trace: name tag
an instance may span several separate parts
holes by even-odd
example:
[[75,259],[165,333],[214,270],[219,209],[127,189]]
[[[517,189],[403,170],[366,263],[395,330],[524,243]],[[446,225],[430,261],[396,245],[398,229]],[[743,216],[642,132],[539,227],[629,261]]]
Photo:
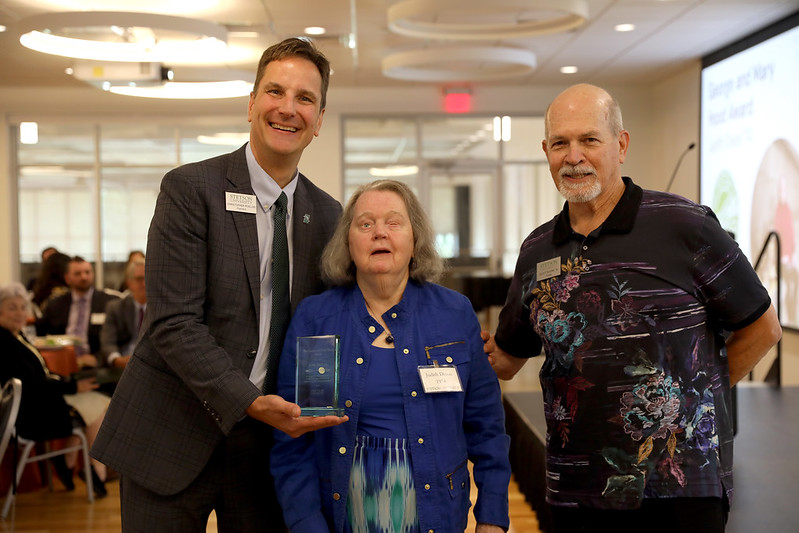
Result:
[[255,214],[257,209],[257,200],[255,195],[236,193],[227,191],[225,192],[226,198],[226,210],[230,211]]
[[454,366],[420,366],[418,368],[422,383],[425,393],[462,392],[462,385],[458,375],[457,370]]
[[560,257],[555,257],[550,260],[539,262],[536,269],[536,281],[540,281],[559,276],[561,271]]
[[104,313],[92,313],[90,316],[90,324],[93,325],[103,325],[105,322],[106,318],[106,314]]

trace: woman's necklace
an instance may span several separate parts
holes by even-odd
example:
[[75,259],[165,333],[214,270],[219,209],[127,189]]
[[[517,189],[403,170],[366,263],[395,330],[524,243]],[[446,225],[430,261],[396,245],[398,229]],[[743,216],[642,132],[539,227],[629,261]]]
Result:
[[372,317],[380,323],[384,328],[386,336],[385,337],[385,342],[388,344],[393,344],[394,339],[387,325],[383,324],[382,319],[375,314],[371,308],[367,300],[364,298],[365,303],[368,311]]

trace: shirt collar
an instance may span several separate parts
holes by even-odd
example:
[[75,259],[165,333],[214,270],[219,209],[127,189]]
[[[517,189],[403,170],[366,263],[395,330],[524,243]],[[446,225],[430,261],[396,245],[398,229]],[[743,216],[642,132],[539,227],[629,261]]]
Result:
[[73,302],[77,302],[81,297],[85,297],[87,302],[91,302],[93,295],[94,289],[92,286],[87,292],[82,295],[80,295],[76,292],[74,290],[70,290],[72,299]]
[[[599,228],[600,232],[628,233],[632,230],[635,218],[640,205],[643,193],[642,188],[633,183],[630,177],[623,177],[625,191],[610,214]],[[563,208],[556,221],[553,233],[553,243],[562,243],[569,239],[573,233],[569,220],[569,205],[566,201]]]
[[281,192],[285,192],[287,199],[287,213],[290,217],[293,210],[293,198],[297,183],[297,178],[299,171],[295,169],[295,174],[285,188],[281,189],[272,177],[258,164],[252,151],[251,147],[248,142],[248,146],[245,151],[251,186],[260,204],[264,210],[268,210],[275,202],[279,196]]

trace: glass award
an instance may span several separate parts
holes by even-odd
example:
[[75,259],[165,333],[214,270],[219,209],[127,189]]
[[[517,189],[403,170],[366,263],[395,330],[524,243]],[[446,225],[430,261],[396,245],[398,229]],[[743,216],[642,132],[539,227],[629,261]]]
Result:
[[301,408],[301,416],[320,416],[333,415],[342,416],[345,410],[338,405],[339,395],[339,354],[340,338],[336,335],[325,335],[321,336],[297,337],[296,367],[296,402]]

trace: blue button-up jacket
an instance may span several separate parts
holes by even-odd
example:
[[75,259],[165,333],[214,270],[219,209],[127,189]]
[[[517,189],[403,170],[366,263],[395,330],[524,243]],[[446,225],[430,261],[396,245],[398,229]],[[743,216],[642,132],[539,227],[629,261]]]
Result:
[[[478,494],[474,512],[477,522],[508,527],[508,486],[511,472],[508,457],[509,438],[506,434],[499,384],[483,350],[479,323],[467,297],[438,285],[409,281],[401,302],[382,315],[393,336],[403,395],[403,405],[412,464],[420,530],[440,533],[465,531],[470,504],[470,483],[467,460],[471,461]],[[344,406],[350,422],[293,439],[276,429],[270,464],[286,522],[293,533],[343,532],[346,519],[346,504],[350,473],[371,344],[383,329],[368,313],[360,290],[355,286],[337,288],[301,301],[289,327],[280,363],[278,393],[286,399],[294,402],[296,337],[333,334],[341,336],[340,406]],[[464,391],[425,394],[418,369],[420,365],[455,365]]]

